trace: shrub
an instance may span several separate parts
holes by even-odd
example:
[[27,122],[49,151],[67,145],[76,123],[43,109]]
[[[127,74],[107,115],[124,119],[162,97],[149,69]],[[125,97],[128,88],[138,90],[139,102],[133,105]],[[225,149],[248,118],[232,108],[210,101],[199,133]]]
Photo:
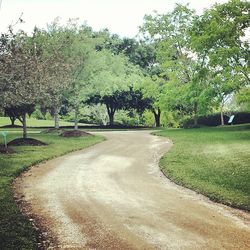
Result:
[[241,124],[250,123],[250,113],[248,112],[238,112],[240,113],[236,113],[232,123],[235,124]]
[[[221,125],[221,114],[219,113],[214,114],[205,116],[202,116],[198,118],[198,124],[206,126],[217,126]],[[229,116],[225,115],[223,116],[224,118],[224,123],[227,124],[229,119]]]
[[[214,113],[216,114],[212,114],[204,116],[199,116],[198,119],[198,127],[201,126],[217,126],[221,125],[221,120],[220,113]],[[248,112],[239,112],[237,113],[233,113],[235,116],[233,120],[232,124],[241,124],[250,123],[250,113]],[[192,118],[188,118],[184,120],[183,119],[182,126],[184,128],[193,128],[194,126],[194,122]],[[224,122],[229,125],[228,123],[230,116],[224,115]]]
[[[220,113],[214,113],[216,114],[212,114],[203,116],[199,116],[198,119],[198,127],[201,126],[217,126],[221,125],[221,118]],[[184,128],[189,128],[194,127],[194,123],[193,118],[189,118],[185,120],[184,119],[182,126]],[[225,115],[224,116],[224,121],[226,125],[228,121],[229,120],[229,116]]]

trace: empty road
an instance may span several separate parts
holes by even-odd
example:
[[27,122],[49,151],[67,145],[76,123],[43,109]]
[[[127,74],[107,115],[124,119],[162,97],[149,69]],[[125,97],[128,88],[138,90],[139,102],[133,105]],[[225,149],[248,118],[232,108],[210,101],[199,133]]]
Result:
[[19,178],[14,185],[17,195],[25,201],[26,210],[39,226],[44,231],[53,239],[53,248],[59,249],[157,249],[250,249],[250,237],[249,214],[213,203],[206,198],[194,192],[176,185],[163,176],[159,169],[158,164],[160,157],[171,148],[172,143],[165,138],[151,135],[149,131],[116,131],[114,132],[99,132],[108,140],[84,150],[72,153],[33,167]]

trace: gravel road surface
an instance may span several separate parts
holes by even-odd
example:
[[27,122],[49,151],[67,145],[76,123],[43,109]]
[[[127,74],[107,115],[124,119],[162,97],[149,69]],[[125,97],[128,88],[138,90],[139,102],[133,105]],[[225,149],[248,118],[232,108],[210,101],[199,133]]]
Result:
[[182,187],[176,185],[170,181],[159,171],[158,164],[160,157],[171,148],[172,143],[165,138],[151,135],[149,131],[116,131],[114,132],[97,132],[107,137],[106,141],[84,150],[72,153],[33,167],[16,180],[14,187],[17,197],[25,202],[24,209],[34,220],[51,242],[46,248],[53,249],[132,249],[250,249],[250,214],[213,203],[203,196]]

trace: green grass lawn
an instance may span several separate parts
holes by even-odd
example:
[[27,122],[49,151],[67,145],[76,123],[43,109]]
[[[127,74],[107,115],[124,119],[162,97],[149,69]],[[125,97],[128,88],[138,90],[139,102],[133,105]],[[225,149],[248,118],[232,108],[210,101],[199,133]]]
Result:
[[[13,179],[30,166],[42,161],[64,154],[71,151],[88,147],[103,140],[103,138],[99,136],[95,136],[75,138],[63,138],[55,134],[32,134],[32,138],[35,138],[47,143],[47,146],[33,147],[30,146],[14,147],[13,148],[17,153],[9,155],[0,154],[0,249],[36,249],[36,233],[29,221],[20,213],[13,197],[11,186]],[[8,139],[9,141],[13,139],[21,136],[21,133],[14,133],[9,134]]]
[[250,125],[244,125],[240,126],[236,126],[212,128],[190,129],[169,129],[155,133],[167,137],[172,140],[174,144],[170,151],[161,159],[160,164],[162,171],[172,180],[177,183],[192,189],[207,196],[213,200],[235,207],[250,211]]
[[[27,118],[27,126],[30,127],[49,127],[54,126],[54,121],[52,120],[39,120],[32,118]],[[10,119],[7,117],[0,117],[0,127],[2,126],[9,125],[11,124]],[[60,126],[73,126],[74,124],[70,122],[62,121],[60,121]],[[21,125],[21,122],[18,120],[16,120],[15,123],[15,125]],[[78,123],[80,124],[78,125],[86,125],[84,124]]]

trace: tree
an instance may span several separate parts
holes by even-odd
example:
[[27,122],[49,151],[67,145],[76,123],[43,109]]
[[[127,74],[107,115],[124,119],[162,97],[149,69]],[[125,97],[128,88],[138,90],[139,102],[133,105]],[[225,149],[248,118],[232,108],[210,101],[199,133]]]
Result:
[[18,119],[18,118],[15,112],[12,112],[11,108],[5,108],[4,111],[4,116],[8,116],[9,117],[11,122],[11,123],[12,128],[15,124],[16,119]]
[[95,59],[92,58],[92,63],[94,63],[92,70],[91,76],[89,80],[90,83],[88,93],[89,97],[88,103],[102,103],[106,105],[107,111],[109,118],[109,124],[113,126],[114,120],[114,115],[117,110],[123,108],[127,101],[123,98],[125,98],[124,93],[132,86],[141,79],[141,73],[139,69],[130,63],[126,57],[122,55],[115,55],[107,50],[97,51],[93,56]]
[[68,65],[65,61],[63,50],[67,45],[68,40],[67,37],[58,36],[51,30],[48,32],[35,28],[32,35],[30,36],[21,31],[15,35],[10,29],[9,33],[1,36],[0,44],[1,50],[1,69],[1,75],[0,84],[2,101],[1,106],[6,110],[12,112],[6,112],[9,114],[15,114],[19,118],[23,125],[23,137],[26,138],[27,134],[26,115],[34,111],[35,105],[39,104],[43,106],[46,102],[46,106],[57,107],[58,99],[58,95],[67,82],[67,73],[69,69]]
[[[135,39],[127,39],[123,39],[122,48],[123,53],[127,56],[132,63],[139,66],[143,72],[145,79],[144,83],[139,87],[138,91],[143,93],[144,98],[143,100],[147,103],[147,108],[151,110],[154,116],[155,120],[155,126],[160,128],[160,123],[161,111],[159,103],[160,94],[162,94],[164,82],[165,82],[164,78],[160,76],[161,74],[161,70],[157,61],[156,56],[156,52],[154,43],[148,44],[144,41],[137,42]],[[150,106],[148,101],[150,100]]]
[[244,109],[248,111],[250,111],[250,87],[248,86],[247,86],[243,88],[239,91],[240,92],[236,94],[236,99],[238,104],[243,105],[244,105]]
[[[160,95],[161,103],[167,103],[170,105],[163,105],[165,108],[174,109],[174,111],[178,106],[183,111],[187,109],[182,107],[188,107],[188,114],[191,107],[194,118],[195,126],[197,123],[197,118],[198,114],[204,111],[203,98],[205,94],[208,83],[205,77],[206,75],[206,59],[205,55],[200,56],[193,53],[190,43],[190,34],[189,32],[196,17],[194,11],[185,6],[177,4],[173,12],[161,15],[156,13],[153,15],[146,15],[144,18],[144,23],[140,30],[145,38],[145,40],[151,43],[155,43],[157,59],[160,66],[160,77],[164,78],[166,83],[165,92]],[[172,99],[171,92],[177,93],[176,99]]]
[[[98,34],[102,37],[102,38],[97,46],[97,50],[100,51],[104,49],[107,49],[116,55],[125,55],[129,60],[132,64],[139,66],[141,70],[145,76],[155,76],[160,74],[160,69],[156,59],[156,54],[155,47],[153,43],[148,43],[142,40],[138,41],[133,38],[126,38],[121,39],[116,35],[112,35],[107,31],[109,30],[105,30]],[[150,110],[153,112],[156,122],[156,126],[160,126],[160,114],[161,112],[160,107],[156,105],[150,106]],[[144,101],[149,99],[149,95],[146,95],[146,91],[144,91],[143,85],[137,88],[138,93],[142,91],[145,96]],[[156,100],[156,96],[151,99],[151,103]],[[150,93],[153,94],[153,92]]]
[[14,35],[10,29],[10,32],[1,36],[0,43],[1,50],[0,69],[1,76],[0,80],[1,96],[1,106],[8,111],[12,111],[20,120],[23,126],[23,138],[27,138],[27,132],[26,115],[33,113],[33,108],[39,97],[43,91],[43,87],[41,79],[41,69],[39,48],[35,42],[34,43],[37,34],[35,30],[31,37],[22,31],[15,35]]
[[192,29],[190,30],[191,38],[191,46],[197,55],[202,56],[206,59],[206,66],[211,74],[207,74],[206,79],[210,75],[211,87],[213,90],[214,98],[220,101],[221,123],[224,126],[223,113],[223,109],[225,102],[230,96],[234,92],[238,91],[243,86],[250,83],[249,72],[249,42],[244,37],[249,27],[250,19],[249,20],[250,3],[245,1],[236,0],[232,0],[224,4],[217,4],[207,11],[201,16],[195,19]]
[[242,76],[238,75],[233,75],[231,71],[226,71],[226,69],[224,69],[221,73],[217,72],[211,81],[211,87],[213,90],[213,97],[215,100],[219,105],[220,112],[221,116],[221,123],[222,127],[225,123],[224,122],[224,108],[226,104],[226,103],[232,99],[232,94],[240,89],[244,84],[244,80]]
[[139,114],[143,113],[145,109],[147,109],[151,108],[151,99],[147,98],[144,98],[142,93],[141,91],[130,86],[128,90],[119,90],[115,91],[112,95],[106,95],[102,96],[97,94],[97,95],[92,96],[85,102],[88,104],[103,104],[106,106],[109,119],[109,125],[112,126],[114,125],[114,116],[116,111],[119,110],[129,110],[127,111],[136,110]]
[[161,110],[160,105],[161,107],[160,100],[161,96],[165,89],[165,81],[161,78],[155,75],[153,76],[149,76],[145,77],[141,84],[137,86],[141,91],[145,100],[149,100],[146,102],[148,103],[147,108],[148,109],[153,113],[155,121],[155,126],[159,128],[161,124],[160,120],[161,116]]
[[109,119],[109,125],[112,126],[114,125],[114,115],[117,110],[125,108],[124,107],[124,102],[126,101],[124,98],[125,96],[123,92],[117,91],[112,94],[108,95],[104,95],[102,96],[97,94],[90,97],[86,100],[86,103],[91,105],[96,104],[104,104],[106,107],[107,112]]
[[236,0],[232,0],[224,4],[217,4],[207,11],[201,16],[196,19],[191,32],[192,38],[192,46],[198,54],[202,51],[207,51],[209,58],[209,64],[214,67],[230,67],[234,72],[236,74],[242,74],[249,85],[249,70],[249,41],[246,36],[249,28],[250,21],[249,17],[250,13],[250,4],[248,1]]
[[70,77],[70,85],[65,94],[67,98],[68,104],[74,111],[74,120],[75,124],[74,128],[78,130],[78,123],[80,108],[86,98],[86,88],[89,83],[91,75],[93,71],[94,64],[92,62],[95,58],[94,52],[95,54],[96,39],[92,38],[93,33],[91,29],[87,26],[83,25],[79,28],[75,25],[70,25],[65,31],[72,40],[72,44],[68,47],[67,56],[67,61],[70,66],[69,79]]
[[12,122],[12,125],[14,125],[14,121],[17,119],[22,123],[23,127],[23,138],[27,138],[27,130],[26,117],[27,113],[29,116],[34,112],[35,108],[36,107],[32,104],[22,104],[24,105],[14,106],[10,106],[5,108],[5,115],[9,116]]
[[43,110],[49,110],[54,117],[55,124],[55,128],[58,129],[59,127],[59,114],[62,103],[64,91],[69,88],[71,82],[70,75],[70,71],[72,70],[72,66],[68,60],[67,53],[73,42],[71,38],[68,34],[63,28],[59,26],[56,19],[55,22],[48,26],[48,31],[44,30],[37,30],[38,33],[37,42],[42,47],[43,73],[43,81],[46,88],[42,97],[39,101]]

